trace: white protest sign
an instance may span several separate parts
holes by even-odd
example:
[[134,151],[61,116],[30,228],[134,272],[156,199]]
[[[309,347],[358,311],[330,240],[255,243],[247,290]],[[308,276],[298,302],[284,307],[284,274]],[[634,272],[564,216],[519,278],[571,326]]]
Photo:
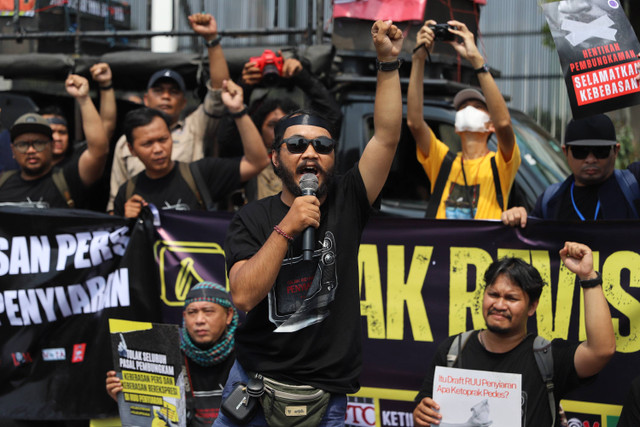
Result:
[[486,426],[497,427],[521,427],[521,375],[508,373],[462,369],[437,366],[435,370],[433,386],[433,400],[438,403],[442,417],[441,427],[460,425],[482,427]]

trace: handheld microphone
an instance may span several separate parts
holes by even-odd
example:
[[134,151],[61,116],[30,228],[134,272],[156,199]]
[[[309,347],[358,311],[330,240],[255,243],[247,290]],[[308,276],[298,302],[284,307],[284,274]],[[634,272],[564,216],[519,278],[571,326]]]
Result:
[[[302,245],[303,251],[303,260],[308,261],[312,260],[314,251],[315,229],[310,226],[303,231],[303,241]],[[319,185],[317,176],[311,173],[305,173],[301,178],[299,184],[303,195],[311,195],[315,196]]]

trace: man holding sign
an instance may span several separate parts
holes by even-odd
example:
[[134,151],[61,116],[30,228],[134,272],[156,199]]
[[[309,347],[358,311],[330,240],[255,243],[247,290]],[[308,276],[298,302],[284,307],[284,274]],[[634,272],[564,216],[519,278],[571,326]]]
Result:
[[[550,344],[553,360],[553,395],[555,403],[555,415],[550,411],[546,385],[537,366],[533,349],[536,335],[527,333],[527,319],[535,313],[544,282],[535,268],[518,258],[503,258],[492,263],[485,273],[484,278],[486,285],[483,296],[482,309],[487,329],[473,332],[468,340],[461,346],[453,366],[459,368],[522,374],[522,427],[533,426],[549,426],[556,417],[559,402],[566,393],[580,385],[584,380],[598,373],[615,353],[615,338],[608,305],[602,290],[602,277],[593,269],[593,260],[590,248],[580,243],[567,242],[560,252],[560,256],[565,266],[577,275],[584,294],[585,325],[587,340],[581,343],[556,339]],[[432,398],[435,366],[447,366],[447,357],[456,337],[450,337],[440,345],[416,399],[417,406],[413,413],[415,425],[422,426],[437,425],[446,420],[439,412],[440,406]]]

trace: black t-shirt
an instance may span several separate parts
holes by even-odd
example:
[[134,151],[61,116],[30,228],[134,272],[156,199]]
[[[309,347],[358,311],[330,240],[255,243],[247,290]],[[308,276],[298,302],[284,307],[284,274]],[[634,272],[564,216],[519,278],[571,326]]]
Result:
[[636,377],[632,383],[628,394],[625,400],[620,416],[617,427],[636,427],[640,426],[640,377]]
[[[183,211],[194,210],[201,210],[197,197],[183,178],[179,170],[179,162],[175,162],[172,171],[164,177],[153,179],[148,177],[145,171],[140,172],[136,177],[134,194],[138,194],[148,203],[154,204],[158,209]],[[205,158],[197,161],[190,165],[198,168],[211,197],[214,202],[222,200],[231,191],[240,186],[240,159]],[[114,214],[124,216],[124,206],[126,202],[126,193],[127,181],[120,188],[114,202]]]
[[[551,424],[552,416],[550,412],[548,394],[534,356],[533,347],[535,335],[529,334],[517,347],[506,353],[493,353],[486,350],[480,343],[478,339],[478,330],[471,335],[462,351],[455,367],[469,369],[522,374],[522,427],[530,427],[547,426]],[[565,394],[579,385],[583,382],[577,375],[574,364],[574,355],[579,343],[573,343],[556,338],[552,343],[552,348],[554,367],[554,375],[553,379],[556,407]],[[447,366],[446,357],[455,336],[447,338],[439,347],[433,361],[416,398],[416,403],[426,397],[432,397],[433,383],[433,378],[436,366]],[[558,416],[556,425],[560,426]]]
[[[574,186],[573,191],[570,185],[568,190],[563,194],[559,204],[558,220],[582,220],[578,214],[578,210],[585,220],[594,220],[599,199],[598,194],[600,187],[599,185],[591,185],[589,186]],[[602,212],[598,209],[598,219],[602,219]],[[572,200],[573,193],[573,202]]]
[[[335,182],[329,190],[327,198],[321,207],[320,227],[315,232],[316,247],[313,262],[302,261],[302,235],[298,236],[290,245],[275,282],[267,297],[248,313],[245,321],[236,331],[236,350],[238,360],[245,370],[290,383],[310,385],[334,393],[353,393],[359,389],[358,379],[361,368],[361,324],[357,257],[362,231],[370,213],[370,207],[362,178],[356,166]],[[227,268],[231,269],[235,262],[251,258],[262,246],[289,209],[277,195],[250,203],[241,209],[231,222],[225,243]]]
[[[0,189],[0,206],[14,206],[40,208],[69,208],[67,201],[53,181],[52,174],[61,169],[57,167],[42,177],[34,180],[24,180],[20,175],[19,170],[4,183]],[[82,206],[86,198],[86,190],[80,178],[78,168],[78,161],[73,162],[68,162],[61,168],[72,198],[76,206]]]
[[232,366],[235,361],[235,354],[232,352],[224,361],[219,364],[212,366],[200,366],[196,362],[185,357],[188,379],[186,395],[188,422],[188,427],[210,427],[218,416],[222,398],[222,392]]

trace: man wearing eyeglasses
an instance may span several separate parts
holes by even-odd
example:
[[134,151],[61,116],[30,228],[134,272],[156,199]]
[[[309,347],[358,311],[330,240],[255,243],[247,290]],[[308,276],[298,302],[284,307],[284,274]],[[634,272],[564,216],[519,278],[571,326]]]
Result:
[[28,113],[18,118],[10,128],[12,154],[19,166],[19,171],[7,171],[0,175],[0,206],[14,205],[24,207],[49,208],[62,208],[82,206],[86,198],[88,188],[100,178],[104,169],[108,155],[109,147],[108,140],[100,116],[89,95],[89,84],[86,78],[78,75],[69,75],[65,83],[67,92],[75,98],[80,108],[83,128],[88,145],[85,151],[74,161],[54,170],[53,134],[49,122],[38,114]]
[[[249,425],[344,425],[347,393],[356,393],[361,366],[361,330],[357,259],[359,243],[373,203],[379,195],[389,172],[400,136],[402,117],[402,102],[397,58],[403,43],[402,32],[390,21],[376,21],[371,31],[377,55],[377,84],[374,112],[374,135],[366,146],[359,162],[342,176],[334,177],[336,125],[311,112],[297,111],[282,118],[276,125],[272,162],[283,185],[280,194],[252,202],[242,208],[231,222],[225,243],[225,250],[232,298],[237,308],[247,312],[246,320],[236,333],[237,361],[230,373],[222,398],[229,396],[237,383],[247,384],[248,376],[257,373],[263,375],[265,385],[280,391],[290,390],[296,396],[285,404],[279,401],[280,392],[274,394],[275,404],[266,403]],[[304,260],[304,233],[309,227],[315,233],[310,245],[311,260]],[[214,426],[237,425],[223,403],[223,411]],[[312,195],[302,189],[307,180],[313,182],[317,178],[317,189],[310,188]],[[315,401],[302,393],[317,396]]]
[[[553,184],[540,195],[530,216],[545,219],[570,220],[578,221],[612,219],[630,219],[637,218],[640,211],[640,191],[638,187],[639,170],[633,166],[626,170],[615,170],[615,163],[620,147],[616,139],[615,128],[610,118],[602,113],[594,116],[570,121],[567,127],[563,151],[566,155],[568,164],[573,173],[562,183]],[[514,207],[503,213],[502,220],[506,225],[526,227],[527,213],[523,207]]]

